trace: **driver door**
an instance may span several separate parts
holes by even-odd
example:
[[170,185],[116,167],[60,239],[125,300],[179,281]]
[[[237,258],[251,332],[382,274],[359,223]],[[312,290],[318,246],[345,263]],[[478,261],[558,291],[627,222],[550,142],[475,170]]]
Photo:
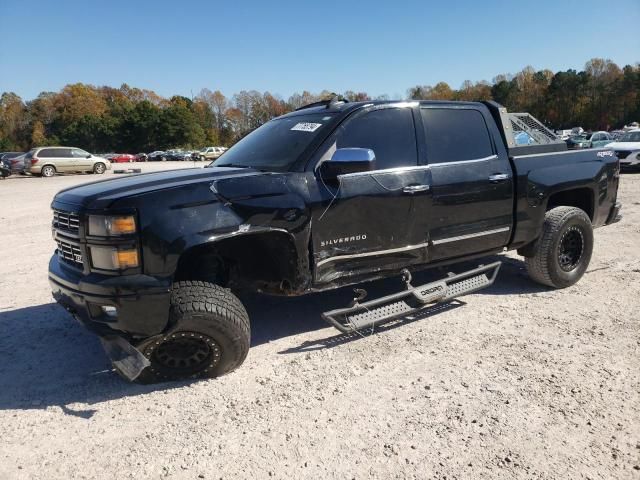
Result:
[[332,180],[322,179],[319,167],[315,169],[318,192],[322,199],[314,205],[312,213],[312,240],[314,283],[322,285],[355,276],[376,274],[381,271],[400,270],[410,264],[427,263],[427,252],[424,236],[415,231],[414,220],[415,204],[424,200],[429,194],[430,175],[427,166],[419,166],[413,112],[411,107],[383,106],[361,111],[345,121],[321,148],[319,158],[312,164],[317,165],[330,159],[337,148],[364,148],[374,150],[376,166],[374,170],[341,175]]

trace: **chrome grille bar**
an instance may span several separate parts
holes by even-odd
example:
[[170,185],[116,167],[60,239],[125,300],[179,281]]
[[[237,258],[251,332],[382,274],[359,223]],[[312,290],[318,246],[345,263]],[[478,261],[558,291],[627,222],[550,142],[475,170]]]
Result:
[[73,232],[78,232],[80,223],[79,216],[75,213],[54,209],[53,212],[53,227],[56,228]]
[[63,240],[58,239],[56,240],[58,247],[58,255],[60,259],[74,266],[82,268],[83,264],[83,258],[82,253],[79,246],[74,244],[63,241]]

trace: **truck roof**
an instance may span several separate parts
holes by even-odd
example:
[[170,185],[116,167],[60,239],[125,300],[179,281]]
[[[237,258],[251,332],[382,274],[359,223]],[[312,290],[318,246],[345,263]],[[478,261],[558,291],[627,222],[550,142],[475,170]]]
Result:
[[434,100],[377,100],[353,102],[328,100],[329,101],[316,102],[300,108],[294,111],[281,116],[280,118],[311,114],[314,113],[332,112],[349,113],[355,110],[366,106],[377,105],[405,105],[409,104],[434,105],[452,105],[485,106],[480,102],[458,101]]

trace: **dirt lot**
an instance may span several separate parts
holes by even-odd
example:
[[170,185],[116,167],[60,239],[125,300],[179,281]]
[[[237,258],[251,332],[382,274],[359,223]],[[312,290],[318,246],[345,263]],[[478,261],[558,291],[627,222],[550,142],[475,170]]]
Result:
[[[578,286],[555,292],[530,283],[518,256],[508,255],[495,287],[461,299],[435,315],[380,329],[373,335],[343,337],[320,321],[320,311],[345,305],[351,297],[350,289],[292,299],[244,296],[252,321],[253,347],[245,364],[236,372],[216,380],[143,387],[126,383],[113,373],[98,341],[52,301],[45,271],[54,246],[51,236],[49,203],[57,190],[96,179],[89,175],[50,178],[13,178],[0,182],[0,460],[0,479],[107,478],[488,478],[583,478],[640,479],[640,175],[623,175],[620,196],[625,217],[621,223],[597,231],[594,257],[588,272]],[[395,278],[369,285],[372,293],[393,292],[400,284]],[[168,164],[146,164],[144,168],[167,168]],[[436,272],[419,276],[418,281],[432,279]]]

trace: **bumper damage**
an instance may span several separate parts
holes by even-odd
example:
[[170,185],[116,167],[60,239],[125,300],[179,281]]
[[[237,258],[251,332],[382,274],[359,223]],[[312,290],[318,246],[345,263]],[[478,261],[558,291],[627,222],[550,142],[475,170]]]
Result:
[[144,275],[118,276],[108,276],[91,273],[87,275],[69,268],[62,264],[58,256],[54,254],[49,263],[49,281],[54,299],[86,327],[94,333],[102,337],[118,336],[128,338],[145,338],[160,333],[165,330],[168,324],[170,303],[170,279],[160,279]]

